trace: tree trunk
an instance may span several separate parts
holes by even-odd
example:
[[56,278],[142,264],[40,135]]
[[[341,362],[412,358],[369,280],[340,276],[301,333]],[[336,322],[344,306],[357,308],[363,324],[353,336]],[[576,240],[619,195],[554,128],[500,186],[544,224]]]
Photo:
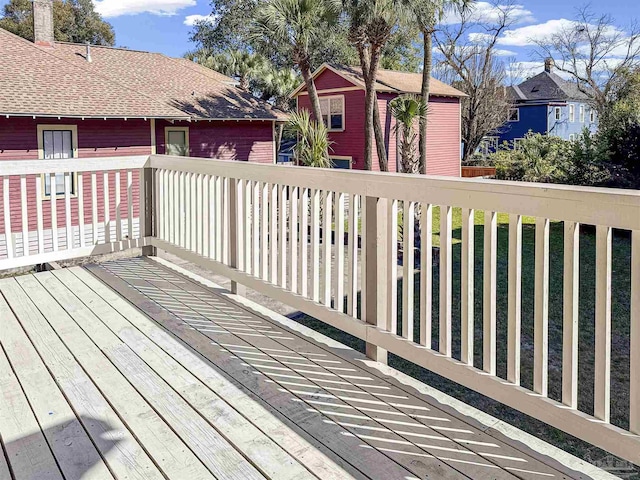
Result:
[[427,157],[427,128],[428,104],[429,100],[430,84],[432,65],[432,29],[424,29],[422,33],[423,37],[423,45],[424,49],[423,62],[422,82],[421,89],[421,97],[427,107],[427,111],[424,117],[421,117],[419,121],[419,172],[426,175]]
[[303,77],[310,101],[311,105],[311,111],[314,117],[317,122],[322,122],[322,117],[320,103],[317,91],[315,87],[315,83],[313,78],[310,66],[302,64],[303,65],[299,65],[301,69],[301,73]]
[[276,156],[279,152],[281,147],[283,132],[284,127],[284,123],[280,122],[276,124]]
[[374,119],[373,128],[375,136],[380,171],[387,172],[389,171],[388,159],[387,157],[386,146],[383,129],[382,130],[381,120],[377,98],[377,92],[376,95],[376,100],[374,104]]

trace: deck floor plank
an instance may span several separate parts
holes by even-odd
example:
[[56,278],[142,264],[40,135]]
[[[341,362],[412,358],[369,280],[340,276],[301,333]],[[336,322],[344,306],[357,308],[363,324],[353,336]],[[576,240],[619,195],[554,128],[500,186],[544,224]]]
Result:
[[80,364],[129,428],[168,478],[175,479],[212,480],[214,477],[161,418],[103,354],[100,350],[59,306],[52,305],[45,315],[46,320],[57,333]]
[[38,353],[25,332],[26,330],[32,335],[42,335],[37,328],[44,320],[14,278],[0,280],[0,290],[15,314],[6,319],[6,328],[1,329],[0,338],[33,411],[53,453],[64,478],[69,480],[82,478],[109,479],[114,478],[73,410],[40,358]]
[[[288,419],[326,449],[327,453],[337,460],[341,461],[345,468],[350,466],[369,478],[384,480],[400,478],[412,479],[417,478],[414,474],[356,437],[350,436],[346,429],[328,420],[326,416],[300,402],[291,401],[293,396],[288,390],[267,383],[250,369],[242,366],[239,362],[212,345],[209,337],[185,324],[181,319],[148,297],[131,288],[128,284],[103,270],[100,278],[120,294],[149,315],[156,321],[185,342],[191,345],[202,355],[268,404],[272,408]],[[100,276],[100,267],[93,268],[88,268]],[[171,276],[170,272],[159,272],[161,280],[163,274]],[[131,277],[141,277],[134,273]]]
[[[234,446],[238,449],[268,478],[281,480],[306,479],[313,479],[317,478],[283,450],[274,442],[201,382],[173,358],[162,350],[133,326],[130,322],[144,315],[134,310],[120,315],[112,298],[105,299],[100,295],[105,295],[106,287],[97,292],[91,289],[69,270],[61,270],[49,276],[38,276],[41,283],[63,304],[72,304],[75,300],[74,294],[84,302],[91,305],[91,311],[123,342],[127,345],[157,373],[163,377],[172,387],[177,392]],[[80,268],[74,269],[83,272]]]
[[[43,319],[37,324],[23,325],[37,350],[54,378],[109,467],[117,478],[159,480],[164,477],[89,377],[77,362],[49,324]],[[34,298],[34,305],[50,309],[50,299],[43,295],[42,289],[34,276],[30,275],[17,278],[18,283],[29,297]]]
[[[76,297],[67,296],[64,309],[58,304],[52,306],[50,310],[60,312],[55,315],[68,320],[72,319],[99,348],[166,422],[183,440],[213,474],[217,479],[257,480],[265,478],[243,457],[213,428],[154,372],[151,368],[128,347],[117,339],[82,301]],[[34,276],[46,278],[52,276],[48,271]],[[43,287],[40,295],[53,297]]]
[[346,472],[341,466],[298,433],[293,425],[289,425],[275,416],[273,412],[262,405],[260,401],[221,373],[195,351],[145,316],[140,314],[136,308],[84,269],[72,269],[71,271],[90,288],[97,292],[147,337],[178,361],[201,381],[223,398],[260,429],[322,480],[340,480],[350,478],[365,478],[355,474]]
[[[209,337],[220,345],[237,345],[228,349],[243,361],[242,366],[251,366],[271,380],[287,388],[288,383],[296,384],[288,390],[311,408],[316,408],[329,419],[346,428],[351,434],[387,455],[421,478],[434,475],[455,478],[457,472],[446,468],[447,464],[470,478],[512,479],[516,477],[485,458],[501,454],[494,450],[497,445],[475,440],[486,445],[482,455],[468,449],[460,442],[456,442],[417,420],[421,418],[437,425],[449,426],[451,419],[441,413],[429,415],[430,409],[420,404],[406,414],[385,401],[357,398],[358,393],[366,395],[379,388],[390,388],[364,372],[358,372],[353,365],[340,362],[341,367],[333,367],[296,354],[291,348],[302,343],[302,339],[228,302],[224,302],[216,295],[194,283],[184,286],[178,296],[175,283],[151,281],[161,293],[160,302],[170,299],[169,308],[177,302],[182,302],[181,308],[190,308],[191,313],[181,313],[189,324]],[[353,393],[344,394],[330,393],[325,387],[336,381],[346,385]],[[517,467],[526,461],[520,457],[503,456]],[[291,382],[281,380],[281,375],[299,377]],[[276,355],[269,352],[276,350],[286,351],[290,355]],[[304,348],[311,349],[312,345],[304,340]],[[319,351],[315,355],[328,355]],[[341,370],[348,370],[341,375]]]

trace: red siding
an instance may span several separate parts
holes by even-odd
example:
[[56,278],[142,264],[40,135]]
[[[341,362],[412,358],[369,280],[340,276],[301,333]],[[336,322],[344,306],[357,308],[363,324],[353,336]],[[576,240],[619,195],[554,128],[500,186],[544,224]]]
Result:
[[156,132],[157,154],[165,154],[165,127],[172,126],[189,127],[189,144],[191,156],[224,160],[247,161],[259,163],[274,163],[274,152],[273,123],[269,121],[224,121],[176,122],[172,124],[165,121],[156,121]]
[[[434,175],[460,176],[460,121],[459,98],[431,97],[429,104],[429,111],[427,145],[427,174]],[[345,130],[341,132],[330,132],[330,138],[333,142],[331,154],[338,156],[352,156],[352,169],[364,169],[364,110],[365,92],[359,90],[333,93],[327,95],[345,95]],[[389,171],[393,172],[397,171],[397,137],[394,130],[395,121],[388,111],[388,104],[396,95],[388,93],[378,93],[378,103],[389,163]],[[298,109],[310,109],[310,103],[307,95],[300,95],[298,99]],[[374,171],[380,170],[374,142],[372,167]]]
[[[338,88],[345,88],[354,87],[355,85],[341,76],[329,69],[325,69],[319,76],[315,78],[314,82],[317,90],[333,89]],[[301,90],[306,92],[306,89]]]
[[[29,160],[38,158],[37,124],[77,125],[78,135],[78,158],[113,156],[146,155],[151,154],[150,141],[150,121],[138,120],[77,120],[65,119],[61,120],[20,118],[0,118],[0,160],[7,159]],[[11,177],[10,182],[11,227],[13,232],[21,231],[22,227],[20,181],[19,177]],[[30,230],[35,230],[37,225],[36,208],[36,181],[41,182],[40,177],[30,176],[27,179],[27,204]],[[91,184],[91,172],[83,174],[85,223],[90,223],[92,219]],[[104,189],[103,174],[99,171],[96,184],[99,222],[104,219]],[[121,192],[121,215],[123,219],[127,218],[126,206],[127,196],[127,174],[123,171],[120,176]],[[116,207],[115,196],[115,171],[110,176],[110,219],[115,220]],[[58,199],[56,206],[58,227],[64,226],[66,221],[64,199]],[[134,207],[134,216],[138,215],[138,172],[133,172],[132,192]],[[44,228],[50,228],[51,201],[43,200]],[[72,225],[78,225],[78,211],[77,198],[71,198]],[[0,202],[0,219],[4,217],[3,202]],[[4,222],[0,222],[0,233],[4,233]],[[0,183],[0,200],[3,196],[3,187]]]

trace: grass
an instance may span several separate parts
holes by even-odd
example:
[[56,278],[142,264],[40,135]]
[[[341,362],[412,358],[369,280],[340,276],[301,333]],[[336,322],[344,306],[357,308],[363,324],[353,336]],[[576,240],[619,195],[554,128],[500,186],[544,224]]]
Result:
[[[629,233],[616,231],[613,238],[612,277],[611,423],[628,429],[629,389],[630,281],[631,259]],[[390,365],[442,391],[510,423],[588,461],[593,461],[606,455],[601,450],[415,365],[390,354]],[[595,233],[592,227],[582,227],[580,237],[579,334],[579,410],[593,414],[595,278]],[[563,222],[552,222],[550,226],[549,291],[549,397],[561,400],[563,285]],[[524,217],[522,244],[522,295],[521,382],[524,387],[531,389],[533,385],[533,333],[535,253],[535,218]],[[509,216],[501,213],[498,217],[497,300],[497,353],[498,376],[506,379],[508,238]],[[480,211],[475,214],[475,366],[482,367],[482,300],[484,212]],[[453,209],[453,356],[460,359],[461,210]],[[365,343],[310,317],[301,316],[298,321],[363,352]],[[434,266],[433,290],[434,349],[438,349],[438,267]],[[433,210],[434,247],[439,245],[439,208]],[[419,273],[414,278],[416,293],[415,304],[419,305]],[[418,338],[419,320],[416,307],[415,338]],[[398,301],[399,319],[401,308],[401,292]],[[401,291],[401,280],[397,291]]]

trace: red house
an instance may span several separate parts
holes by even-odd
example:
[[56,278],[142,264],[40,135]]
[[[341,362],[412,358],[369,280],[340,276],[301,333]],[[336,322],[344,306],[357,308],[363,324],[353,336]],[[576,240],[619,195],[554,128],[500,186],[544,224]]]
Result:
[[[320,97],[324,121],[329,126],[330,138],[333,143],[332,159],[337,167],[363,169],[365,101],[365,86],[361,71],[358,67],[340,67],[324,64],[314,74],[314,81]],[[461,132],[460,99],[467,95],[435,79],[431,79],[429,104],[427,146],[427,174],[434,175],[460,176],[460,156]],[[380,117],[385,136],[390,171],[397,171],[398,165],[397,137],[394,133],[395,119],[391,116],[388,106],[390,101],[402,94],[419,94],[421,89],[422,74],[385,70],[379,70],[376,87]],[[308,95],[304,83],[293,92],[299,109],[311,109]],[[379,169],[376,151],[374,147],[373,170]]]

